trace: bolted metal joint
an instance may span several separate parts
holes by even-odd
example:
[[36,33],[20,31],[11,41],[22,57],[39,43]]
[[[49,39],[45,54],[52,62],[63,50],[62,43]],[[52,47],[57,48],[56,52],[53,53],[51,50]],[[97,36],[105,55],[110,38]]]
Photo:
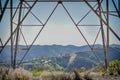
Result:
[[62,0],[58,0],[58,2],[57,0],[58,4],[62,4]]

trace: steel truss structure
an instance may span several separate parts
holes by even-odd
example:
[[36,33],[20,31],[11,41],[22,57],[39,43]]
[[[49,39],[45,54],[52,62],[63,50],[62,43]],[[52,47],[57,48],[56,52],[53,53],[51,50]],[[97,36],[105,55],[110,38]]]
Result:
[[[6,10],[9,9],[10,13],[10,35],[6,42],[3,45],[2,40],[2,38],[0,38],[0,54],[2,54],[2,52],[7,44],[10,42],[11,44],[11,66],[14,68],[16,68],[16,65],[18,65],[19,66],[27,55],[32,46],[40,34],[43,30],[46,25],[53,14],[58,6],[58,5],[62,5],[63,8],[66,12],[69,17],[72,21],[74,25],[82,36],[85,41],[99,62],[99,57],[97,56],[96,55],[94,51],[94,46],[98,37],[98,36],[100,33],[101,32],[102,41],[104,53],[105,59],[106,70],[108,69],[109,59],[109,32],[113,32],[112,33],[120,42],[120,37],[112,28],[109,24],[109,16],[113,16],[119,18],[120,18],[120,0],[115,0],[118,1],[117,5],[114,0],[18,0],[19,4],[15,7],[13,7],[13,0],[5,0],[4,4],[3,5],[2,0],[0,0],[0,23],[2,23],[2,19]],[[68,10],[64,5],[65,5],[64,2],[82,2],[86,4],[90,9],[77,23],[75,21]],[[36,3],[40,3],[42,2],[55,2],[56,5],[50,14],[44,24],[38,17],[34,14],[35,13],[31,11],[33,7],[34,7]],[[100,26],[100,28],[92,46],[90,44],[83,33],[82,32],[80,28],[80,26]],[[38,33],[35,37],[31,44],[31,45],[28,46],[27,42],[23,33],[22,32],[22,27],[24,27],[25,26],[41,26],[41,28]],[[95,15],[99,18],[100,24],[96,25],[80,25],[81,21],[89,14],[91,13],[89,12],[94,12]],[[26,52],[23,56],[23,57],[18,64],[16,64],[16,60],[16,56],[18,52],[18,46],[20,33],[23,39],[26,44],[26,48],[25,48],[21,50],[26,50]],[[22,24],[27,16],[29,15],[27,14],[31,14],[40,24],[41,25],[24,25]],[[115,9],[114,11],[110,11],[109,9],[110,5],[109,1],[112,1],[113,6]],[[103,10],[102,3],[104,1],[106,2],[106,10]],[[16,14],[18,18],[16,19],[18,20],[16,24],[13,20],[16,18]],[[104,26],[106,28],[107,32],[107,34],[105,34]],[[27,11],[24,14],[24,16],[22,12],[25,10]],[[93,7],[91,4],[91,3],[96,3]],[[13,25],[16,25],[15,29],[13,29]],[[11,4],[8,4],[9,3]],[[20,13],[17,13],[18,12]]]

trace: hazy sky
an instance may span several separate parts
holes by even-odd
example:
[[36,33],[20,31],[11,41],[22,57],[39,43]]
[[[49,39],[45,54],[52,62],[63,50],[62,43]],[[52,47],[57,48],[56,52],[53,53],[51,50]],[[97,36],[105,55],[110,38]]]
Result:
[[[59,4],[53,15],[52,15],[50,19],[34,44],[37,45],[37,44],[42,45],[49,45],[53,44],[66,45],[86,45],[86,43],[81,35],[63,8],[61,4]],[[67,2],[69,3],[64,2],[63,3],[72,16],[76,23],[90,10],[88,6],[83,2],[75,3]],[[32,10],[33,14],[34,13],[44,24],[45,22],[55,6],[56,6],[57,2],[45,3],[41,2],[43,3],[37,3]],[[3,42],[4,42],[8,39],[10,31],[9,10],[6,10],[5,14],[0,24],[0,36]],[[79,27],[90,44],[92,44],[93,43],[98,31],[100,27],[98,26],[81,26]],[[22,29],[22,31],[28,44],[31,44],[34,38],[39,31],[41,27],[42,26],[23,26]],[[79,24],[81,25],[88,24],[99,25],[99,18],[92,12]],[[110,16],[110,25],[116,33],[120,36],[120,18]],[[34,25],[36,24],[41,25],[30,13],[23,22],[22,24],[27,25],[33,24]],[[120,43],[113,34],[112,35],[110,31],[110,44],[116,43],[116,44]],[[102,44],[101,33],[100,33],[97,43]],[[19,45],[20,44],[25,44],[22,37],[20,37]],[[110,2],[110,10],[115,10],[112,3]],[[19,14],[17,14],[13,21],[17,23],[18,15]],[[14,0],[14,6],[18,5],[17,0]],[[22,12],[22,17],[27,10],[27,9]],[[105,9],[105,2],[103,2],[103,9]],[[92,6],[96,4],[97,3],[91,3]],[[104,29],[106,28],[104,25]],[[3,2],[4,4],[4,1]],[[14,26],[15,28],[15,25]]]

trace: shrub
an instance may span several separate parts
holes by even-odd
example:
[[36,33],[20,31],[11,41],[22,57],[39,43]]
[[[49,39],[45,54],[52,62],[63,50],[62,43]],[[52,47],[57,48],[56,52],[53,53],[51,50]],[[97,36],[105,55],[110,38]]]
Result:
[[86,70],[86,68],[85,67],[81,67],[79,71],[81,72],[85,72]]
[[42,73],[44,69],[38,66],[36,66],[32,69],[31,73],[32,71],[33,76],[37,77],[38,76]]
[[102,71],[102,76],[105,76],[106,73]]
[[112,74],[116,73],[116,74],[120,75],[120,60],[114,60],[116,61],[112,61],[109,65],[109,72]]
[[44,71],[42,70],[34,69],[32,70],[33,76],[37,77],[35,76],[40,76],[40,74]]

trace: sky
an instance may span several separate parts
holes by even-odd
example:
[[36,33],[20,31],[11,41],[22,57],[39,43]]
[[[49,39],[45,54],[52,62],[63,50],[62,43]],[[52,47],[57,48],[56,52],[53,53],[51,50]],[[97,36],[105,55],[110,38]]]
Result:
[[[47,23],[45,27],[35,42],[34,45],[51,45],[55,44],[60,45],[78,45],[76,46],[86,45],[86,42],[78,31],[76,27],[68,15],[65,11],[61,4],[59,4],[55,11],[48,22]],[[65,6],[76,23],[80,21],[79,20],[91,9],[83,2],[77,2],[79,3],[73,2],[63,2],[64,6]],[[33,13],[43,22],[41,23],[45,23],[48,17],[52,11],[55,6],[56,6],[57,2],[45,2],[47,3],[41,2],[43,3],[38,3],[33,7],[32,12]],[[1,22],[0,23],[0,37],[2,40],[4,44],[9,37],[10,35],[10,12],[8,8],[5,12],[5,13]],[[93,44],[94,41],[100,26],[79,26],[80,29],[87,40],[88,40],[89,44]],[[28,45],[30,45],[37,34],[41,28],[41,26],[22,26],[22,32],[24,35]],[[93,13],[95,12],[90,12],[90,13],[79,25],[91,24],[95,25],[99,25],[99,18]],[[111,27],[120,37],[120,18],[111,16],[109,16],[110,20],[109,21]],[[33,15],[29,13],[27,17],[25,19],[22,24],[25,25],[42,25],[32,16]],[[114,35],[110,32],[110,44],[120,44],[120,43]],[[19,41],[19,45],[25,45],[25,43],[22,37],[23,36],[20,36]],[[96,43],[97,44],[102,44],[102,43],[101,32]],[[111,10],[115,10],[112,3],[111,4],[111,0],[109,0],[110,5],[109,9]],[[18,17],[18,12],[17,10],[17,14],[14,19],[13,22],[17,23]],[[22,13],[22,18],[28,9],[24,10],[23,8]],[[17,0],[12,0],[14,1],[13,4],[15,7],[18,3]],[[104,1],[102,5],[102,6],[105,11],[105,0]],[[97,3],[91,3],[92,7],[93,6]],[[106,27],[104,24],[104,28],[106,34]],[[17,25],[13,25],[14,29],[16,26]],[[2,3],[4,3],[4,0],[2,0]],[[30,5],[33,3],[29,3]],[[9,5],[8,6],[9,8]],[[13,11],[14,13],[14,10]]]

